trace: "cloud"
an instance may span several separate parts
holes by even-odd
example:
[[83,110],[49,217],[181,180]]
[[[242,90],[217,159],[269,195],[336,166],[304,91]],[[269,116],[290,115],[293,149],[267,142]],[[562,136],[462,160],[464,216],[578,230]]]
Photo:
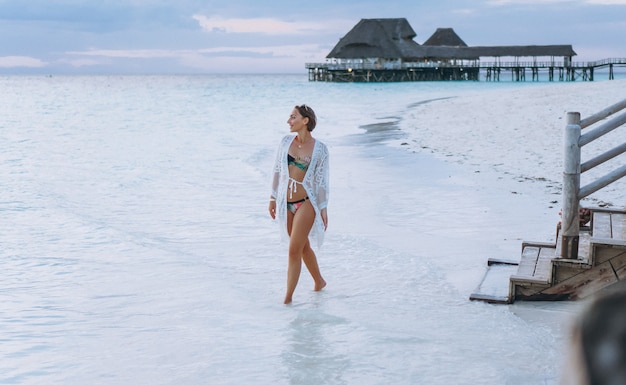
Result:
[[237,18],[225,19],[217,17],[209,17],[199,14],[192,16],[205,31],[211,32],[236,33],[257,33],[269,35],[300,34],[305,34],[315,32],[332,30],[333,26],[339,30],[345,29],[345,21],[319,23],[301,22],[291,22],[270,18],[249,18],[251,19]]
[[626,0],[586,0],[585,3],[593,5],[626,5]]
[[573,0],[490,0],[486,2],[491,5],[500,6],[511,5],[515,4],[524,5],[551,4],[566,3],[573,3],[577,1]]
[[45,67],[48,63],[36,58],[25,56],[5,56],[0,58],[0,68],[14,68],[18,67],[37,68]]
[[178,51],[159,49],[136,49],[132,50],[116,49],[92,49],[84,51],[71,51],[66,54],[73,56],[96,57],[119,58],[144,59],[173,57],[177,56],[176,52],[181,52],[183,51]]
[[67,55],[78,57],[96,57],[115,58],[138,59],[172,58],[183,57],[193,55],[202,55],[208,57],[267,57],[290,56],[296,56],[314,51],[322,51],[318,45],[286,45],[284,46],[250,47],[225,47],[203,48],[192,50],[139,49],[132,50],[101,49],[92,49],[84,51],[73,51],[67,52]]
[[59,63],[63,63],[75,68],[98,66],[102,64],[101,62],[96,59],[87,58],[69,59],[65,58],[60,60],[59,59]]
[[300,44],[296,45],[290,45],[234,47],[221,47],[171,50],[163,49],[137,49],[133,50],[99,49],[65,52],[71,59],[64,60],[65,63],[78,67],[106,65],[112,65],[111,60],[171,60],[188,69],[204,71],[235,71],[249,72],[262,67],[267,71],[274,69],[296,68],[303,71],[305,61],[314,61],[326,55],[328,49],[316,44]]
[[626,0],[488,0],[487,3],[491,5],[499,6],[519,4],[518,5],[558,4],[566,3],[584,5],[626,5]]
[[453,14],[466,15],[472,15],[477,13],[478,12],[474,9],[464,8],[462,9],[454,9],[451,11]]

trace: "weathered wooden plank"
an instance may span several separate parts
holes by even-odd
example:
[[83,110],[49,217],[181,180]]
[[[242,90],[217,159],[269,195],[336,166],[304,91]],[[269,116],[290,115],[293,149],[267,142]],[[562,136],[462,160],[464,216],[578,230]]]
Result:
[[617,209],[614,207],[607,207],[593,206],[591,207],[587,207],[590,209],[594,212],[604,212],[617,213],[621,213],[626,214],[626,208],[624,209]]
[[585,263],[580,262],[576,261],[576,263],[564,263],[565,260],[560,260],[552,262],[555,266],[555,271],[552,279],[553,284],[561,283],[567,280],[576,275],[580,274],[585,271],[591,269],[591,266]]
[[581,270],[581,273],[576,275],[545,290],[540,293],[542,296],[565,299],[581,299],[586,297],[617,281],[617,277],[614,272],[612,267],[608,261],[589,270]]
[[594,211],[592,215],[593,220],[592,227],[592,233],[593,237],[602,238],[611,238],[611,213],[605,212],[596,212]]
[[561,257],[562,255],[562,239],[561,234],[562,228],[561,230],[561,225],[560,222],[557,226],[556,237],[556,250],[555,254],[557,257]]
[[610,238],[611,239],[595,238],[591,238],[591,243],[599,244],[604,245],[611,247],[626,248],[626,240],[622,240]]
[[601,264],[609,260],[614,258],[624,252],[626,248],[626,246],[621,246],[622,242],[613,240],[594,240],[592,246],[592,252],[594,256],[594,260],[596,265]]
[[540,252],[539,250],[538,260],[551,260],[556,257],[555,253],[556,251],[555,247],[541,247]]
[[490,266],[496,264],[514,265],[518,267],[519,263],[518,261],[509,260],[505,259],[493,258],[488,258],[487,265]]
[[556,243],[555,242],[551,242],[531,241],[522,241],[522,250],[527,247],[529,246],[540,247],[554,248],[556,247]]
[[533,299],[535,297],[544,290],[550,286],[548,285],[533,284],[519,285],[516,284],[513,289],[514,293],[513,294],[513,299],[516,300],[518,299],[523,300]]
[[547,278],[537,277],[526,275],[512,275],[510,278],[511,282],[515,284],[524,285],[535,285],[533,284],[545,286],[549,285],[549,282]]
[[539,255],[540,247],[530,246],[523,249],[520,261],[516,275],[521,276],[525,276],[532,277],[534,274],[536,263]]
[[626,250],[624,253],[610,260],[610,262],[619,280],[623,280],[626,279]]
[[[522,255],[516,274],[510,276],[510,300],[571,300],[585,298],[620,280],[626,280],[626,212],[613,210],[593,210],[593,220],[591,229],[581,229],[579,236],[577,259],[561,259],[559,250],[561,238],[558,229],[555,244],[544,242],[522,242]],[[487,295],[483,300],[499,300],[504,296]]]
[[540,250],[535,269],[534,274],[535,277],[547,280],[550,283],[552,279],[552,260],[555,256],[555,249],[542,247]]
[[475,292],[470,295],[469,299],[473,301],[481,301],[494,304],[511,304],[512,302],[511,298],[508,295],[504,296],[496,296],[483,294],[478,292]]
[[594,294],[604,288],[613,284],[619,280],[610,264],[602,264],[596,269],[589,270],[588,274],[591,279],[586,284],[579,286],[575,296],[572,298],[577,299],[583,299]]
[[626,214],[613,213],[611,216],[611,231],[613,239],[622,240],[626,240]]
[[591,262],[591,250],[590,243],[591,235],[589,231],[581,231],[579,239],[579,243],[578,260],[588,263]]
[[478,300],[493,303],[497,303],[506,304],[511,303],[510,276],[517,270],[517,264],[507,261],[503,263],[499,263],[495,260],[489,260],[488,264],[488,268],[481,282],[470,296],[470,300]]

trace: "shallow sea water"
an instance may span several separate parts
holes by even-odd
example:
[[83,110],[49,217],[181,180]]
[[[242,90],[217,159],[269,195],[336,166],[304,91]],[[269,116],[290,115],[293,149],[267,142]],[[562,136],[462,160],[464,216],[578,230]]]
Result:
[[[469,301],[468,296],[482,277],[488,257],[518,258],[521,239],[551,236],[553,214],[543,206],[545,187],[530,182],[511,195],[510,182],[495,174],[478,174],[460,164],[449,164],[428,154],[387,145],[406,137],[400,123],[403,111],[414,103],[449,97],[485,84],[397,84],[379,85],[309,83],[303,76],[182,76],[0,77],[0,182],[3,192],[0,202],[0,383],[13,384],[181,384],[392,384],[556,384],[569,321],[579,305],[570,303],[491,305]],[[276,144],[288,130],[286,120],[294,103],[309,103],[320,115],[315,135],[328,144],[331,152],[330,226],[324,247],[318,251],[319,263],[329,287],[317,294],[305,268],[291,306],[282,305],[286,273],[286,246],[279,243],[278,230],[267,214],[269,175]]]

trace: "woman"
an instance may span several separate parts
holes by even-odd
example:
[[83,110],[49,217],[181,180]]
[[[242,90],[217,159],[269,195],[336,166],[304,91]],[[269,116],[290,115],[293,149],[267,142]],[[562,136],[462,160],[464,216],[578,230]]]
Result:
[[293,108],[287,123],[290,127],[290,132],[297,135],[287,135],[280,142],[274,167],[272,189],[269,206],[270,217],[278,219],[283,239],[289,239],[287,286],[284,304],[292,303],[292,297],[298,282],[303,260],[315,283],[314,290],[319,292],[327,285],[320,272],[315,254],[310,245],[309,236],[315,241],[318,247],[322,246],[324,233],[328,223],[327,211],[329,179],[329,153],[325,144],[313,138],[311,133],[316,125],[316,115],[311,108],[304,104]]

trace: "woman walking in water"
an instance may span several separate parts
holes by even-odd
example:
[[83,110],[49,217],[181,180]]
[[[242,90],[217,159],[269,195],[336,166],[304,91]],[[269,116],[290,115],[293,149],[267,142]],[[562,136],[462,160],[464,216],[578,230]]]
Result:
[[314,290],[319,292],[327,285],[321,274],[315,254],[310,244],[309,237],[316,242],[317,247],[322,246],[325,231],[328,223],[327,209],[329,190],[329,153],[326,145],[313,137],[311,133],[316,125],[316,115],[310,107],[304,104],[293,108],[288,121],[291,134],[284,136],[280,143],[273,170],[272,192],[269,204],[269,212],[271,217],[278,220],[282,237],[289,240],[287,286],[284,304],[292,303],[292,297],[298,282],[303,260],[315,283]]

